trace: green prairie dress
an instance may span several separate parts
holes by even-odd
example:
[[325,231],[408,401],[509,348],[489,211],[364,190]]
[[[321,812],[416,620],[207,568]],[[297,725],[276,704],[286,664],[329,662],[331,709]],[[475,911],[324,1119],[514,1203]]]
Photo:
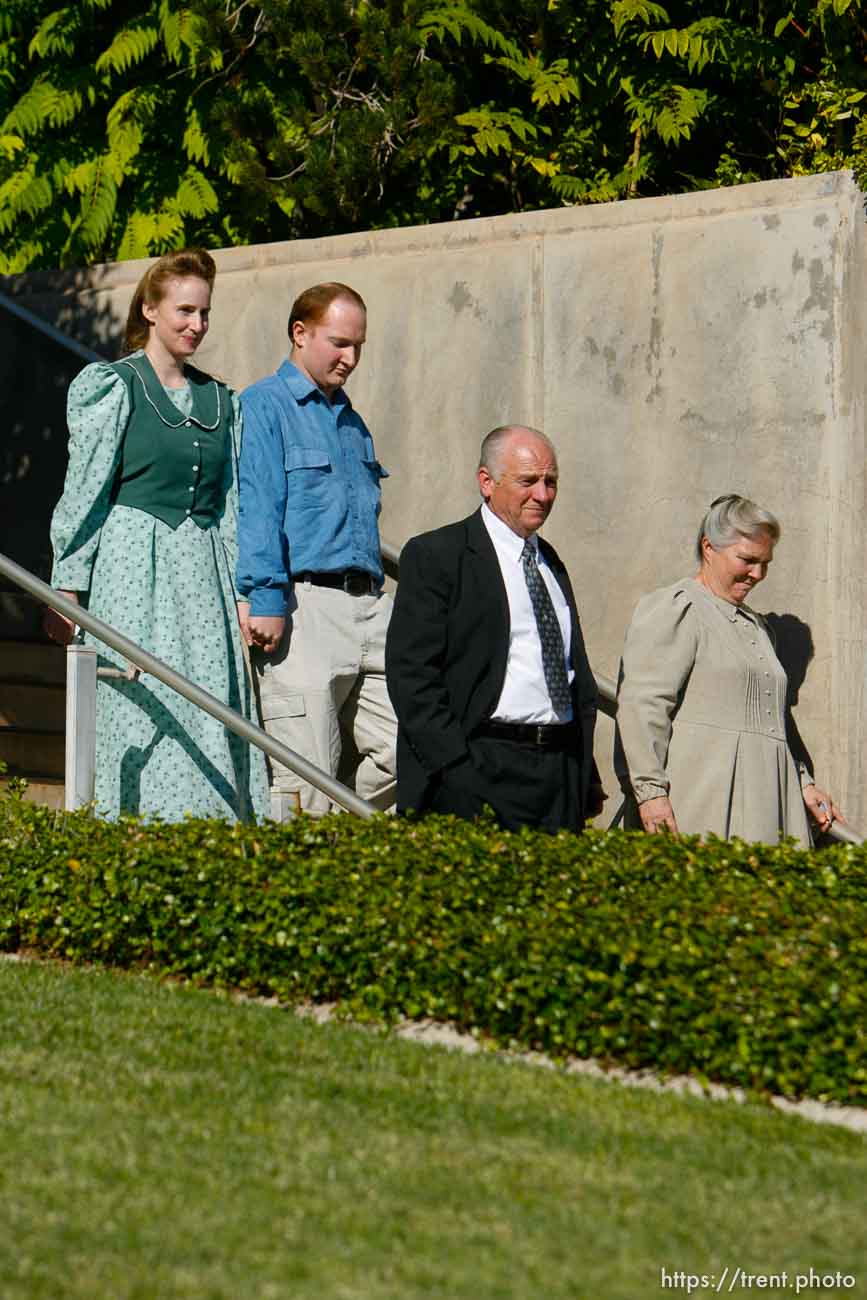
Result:
[[[69,462],[64,491],[54,513],[51,532],[55,558],[51,585],[79,592],[83,606],[247,718],[255,714],[236,614],[234,577],[237,551],[237,461],[241,432],[240,404],[230,389],[189,366],[185,388],[164,389],[142,351],[119,362],[89,364],[71,384],[68,397]],[[250,821],[268,814],[268,788],[264,756],[206,713],[152,677],[143,673],[138,679],[100,678],[97,693],[96,812],[110,819],[127,812],[174,822],[188,815]],[[100,666],[127,667],[120,656],[90,635],[85,639],[98,647]]]

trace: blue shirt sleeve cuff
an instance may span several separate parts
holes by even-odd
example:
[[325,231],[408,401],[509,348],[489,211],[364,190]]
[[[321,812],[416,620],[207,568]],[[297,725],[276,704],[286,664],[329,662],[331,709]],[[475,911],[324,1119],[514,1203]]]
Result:
[[287,610],[287,596],[285,591],[281,589],[259,589],[241,597],[242,600],[250,600],[250,617],[285,617]]

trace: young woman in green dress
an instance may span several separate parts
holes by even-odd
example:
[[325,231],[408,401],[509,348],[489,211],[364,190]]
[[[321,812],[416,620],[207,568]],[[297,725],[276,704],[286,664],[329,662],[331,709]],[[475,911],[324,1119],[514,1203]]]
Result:
[[[71,384],[68,397],[69,462],[64,491],[54,513],[51,532],[55,556],[51,584],[233,708],[252,716],[253,706],[236,609],[237,462],[242,430],[239,404],[233,391],[189,363],[208,330],[215,263],[205,250],[193,249],[164,255],[140,280],[130,306],[122,361],[87,365]],[[146,673],[134,679],[101,678],[97,694],[96,813],[110,818],[129,812],[176,822],[186,815],[246,820],[267,815],[268,795],[264,757],[201,710]],[[75,630],[69,621],[49,610],[45,627],[56,640],[67,643]],[[124,660],[105,645],[88,637],[98,647],[100,665],[124,668]]]

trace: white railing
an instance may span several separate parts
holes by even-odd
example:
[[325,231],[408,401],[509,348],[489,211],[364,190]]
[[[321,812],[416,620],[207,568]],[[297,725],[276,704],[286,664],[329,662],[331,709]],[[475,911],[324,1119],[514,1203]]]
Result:
[[[617,699],[617,687],[613,680],[604,675],[594,672],[593,674],[599,698],[599,710],[613,719],[616,717]],[[834,822],[825,834],[830,838],[838,842],[859,845],[864,843],[864,838],[847,825]],[[381,546],[383,558],[391,577],[397,578],[399,567],[400,549],[384,541]],[[610,825],[613,829],[622,820],[624,808],[622,802]]]
[[97,656],[96,647],[72,644],[66,648],[66,707],[64,808],[72,811],[93,801],[95,787]]
[[[231,709],[89,614],[75,606],[21,567],[0,554],[0,571],[26,589],[118,650],[116,642],[93,628],[97,625],[134,651],[119,650],[130,662],[141,668],[143,659],[149,660],[153,667],[143,669],[160,678],[236,732],[325,793],[346,810],[368,818],[376,811],[369,803]],[[83,646],[69,646],[67,661],[66,745],[66,808],[80,807],[92,799],[95,768],[95,708],[97,673],[95,649]],[[105,359],[100,354],[66,334],[7,295],[0,293],[0,306],[87,362]],[[608,677],[594,672],[601,711],[613,719],[616,715],[616,684]],[[380,547],[386,572],[397,580],[401,548],[383,540]],[[835,822],[826,834],[839,842],[861,845],[865,840],[849,827]],[[169,680],[169,676],[191,689],[199,698]],[[31,581],[40,591],[36,591],[15,573]]]
[[37,314],[17,303],[15,299],[6,294],[0,293],[0,307],[20,319],[84,361],[89,362],[107,360],[101,354],[68,335]]
[[[353,791],[187,678],[5,556],[0,554],[0,572],[30,594],[73,621],[121,655],[136,668],[155,677],[215,718],[230,730],[291,770],[324,793],[342,808],[364,818],[372,817],[377,810]],[[71,766],[67,770],[67,807],[77,807],[92,800],[95,765],[95,706],[97,673],[96,652],[88,647],[70,647],[67,660],[70,689],[67,702],[67,725],[66,757]]]

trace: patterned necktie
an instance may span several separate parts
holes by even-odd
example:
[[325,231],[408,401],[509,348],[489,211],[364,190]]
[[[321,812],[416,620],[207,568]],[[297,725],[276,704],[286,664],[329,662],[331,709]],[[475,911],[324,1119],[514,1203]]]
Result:
[[535,548],[526,540],[521,558],[526,582],[533,607],[541,645],[543,669],[546,684],[554,709],[559,713],[567,712],[571,706],[571,696],[565,662],[563,639],[558,619],[547,587],[537,565]]

